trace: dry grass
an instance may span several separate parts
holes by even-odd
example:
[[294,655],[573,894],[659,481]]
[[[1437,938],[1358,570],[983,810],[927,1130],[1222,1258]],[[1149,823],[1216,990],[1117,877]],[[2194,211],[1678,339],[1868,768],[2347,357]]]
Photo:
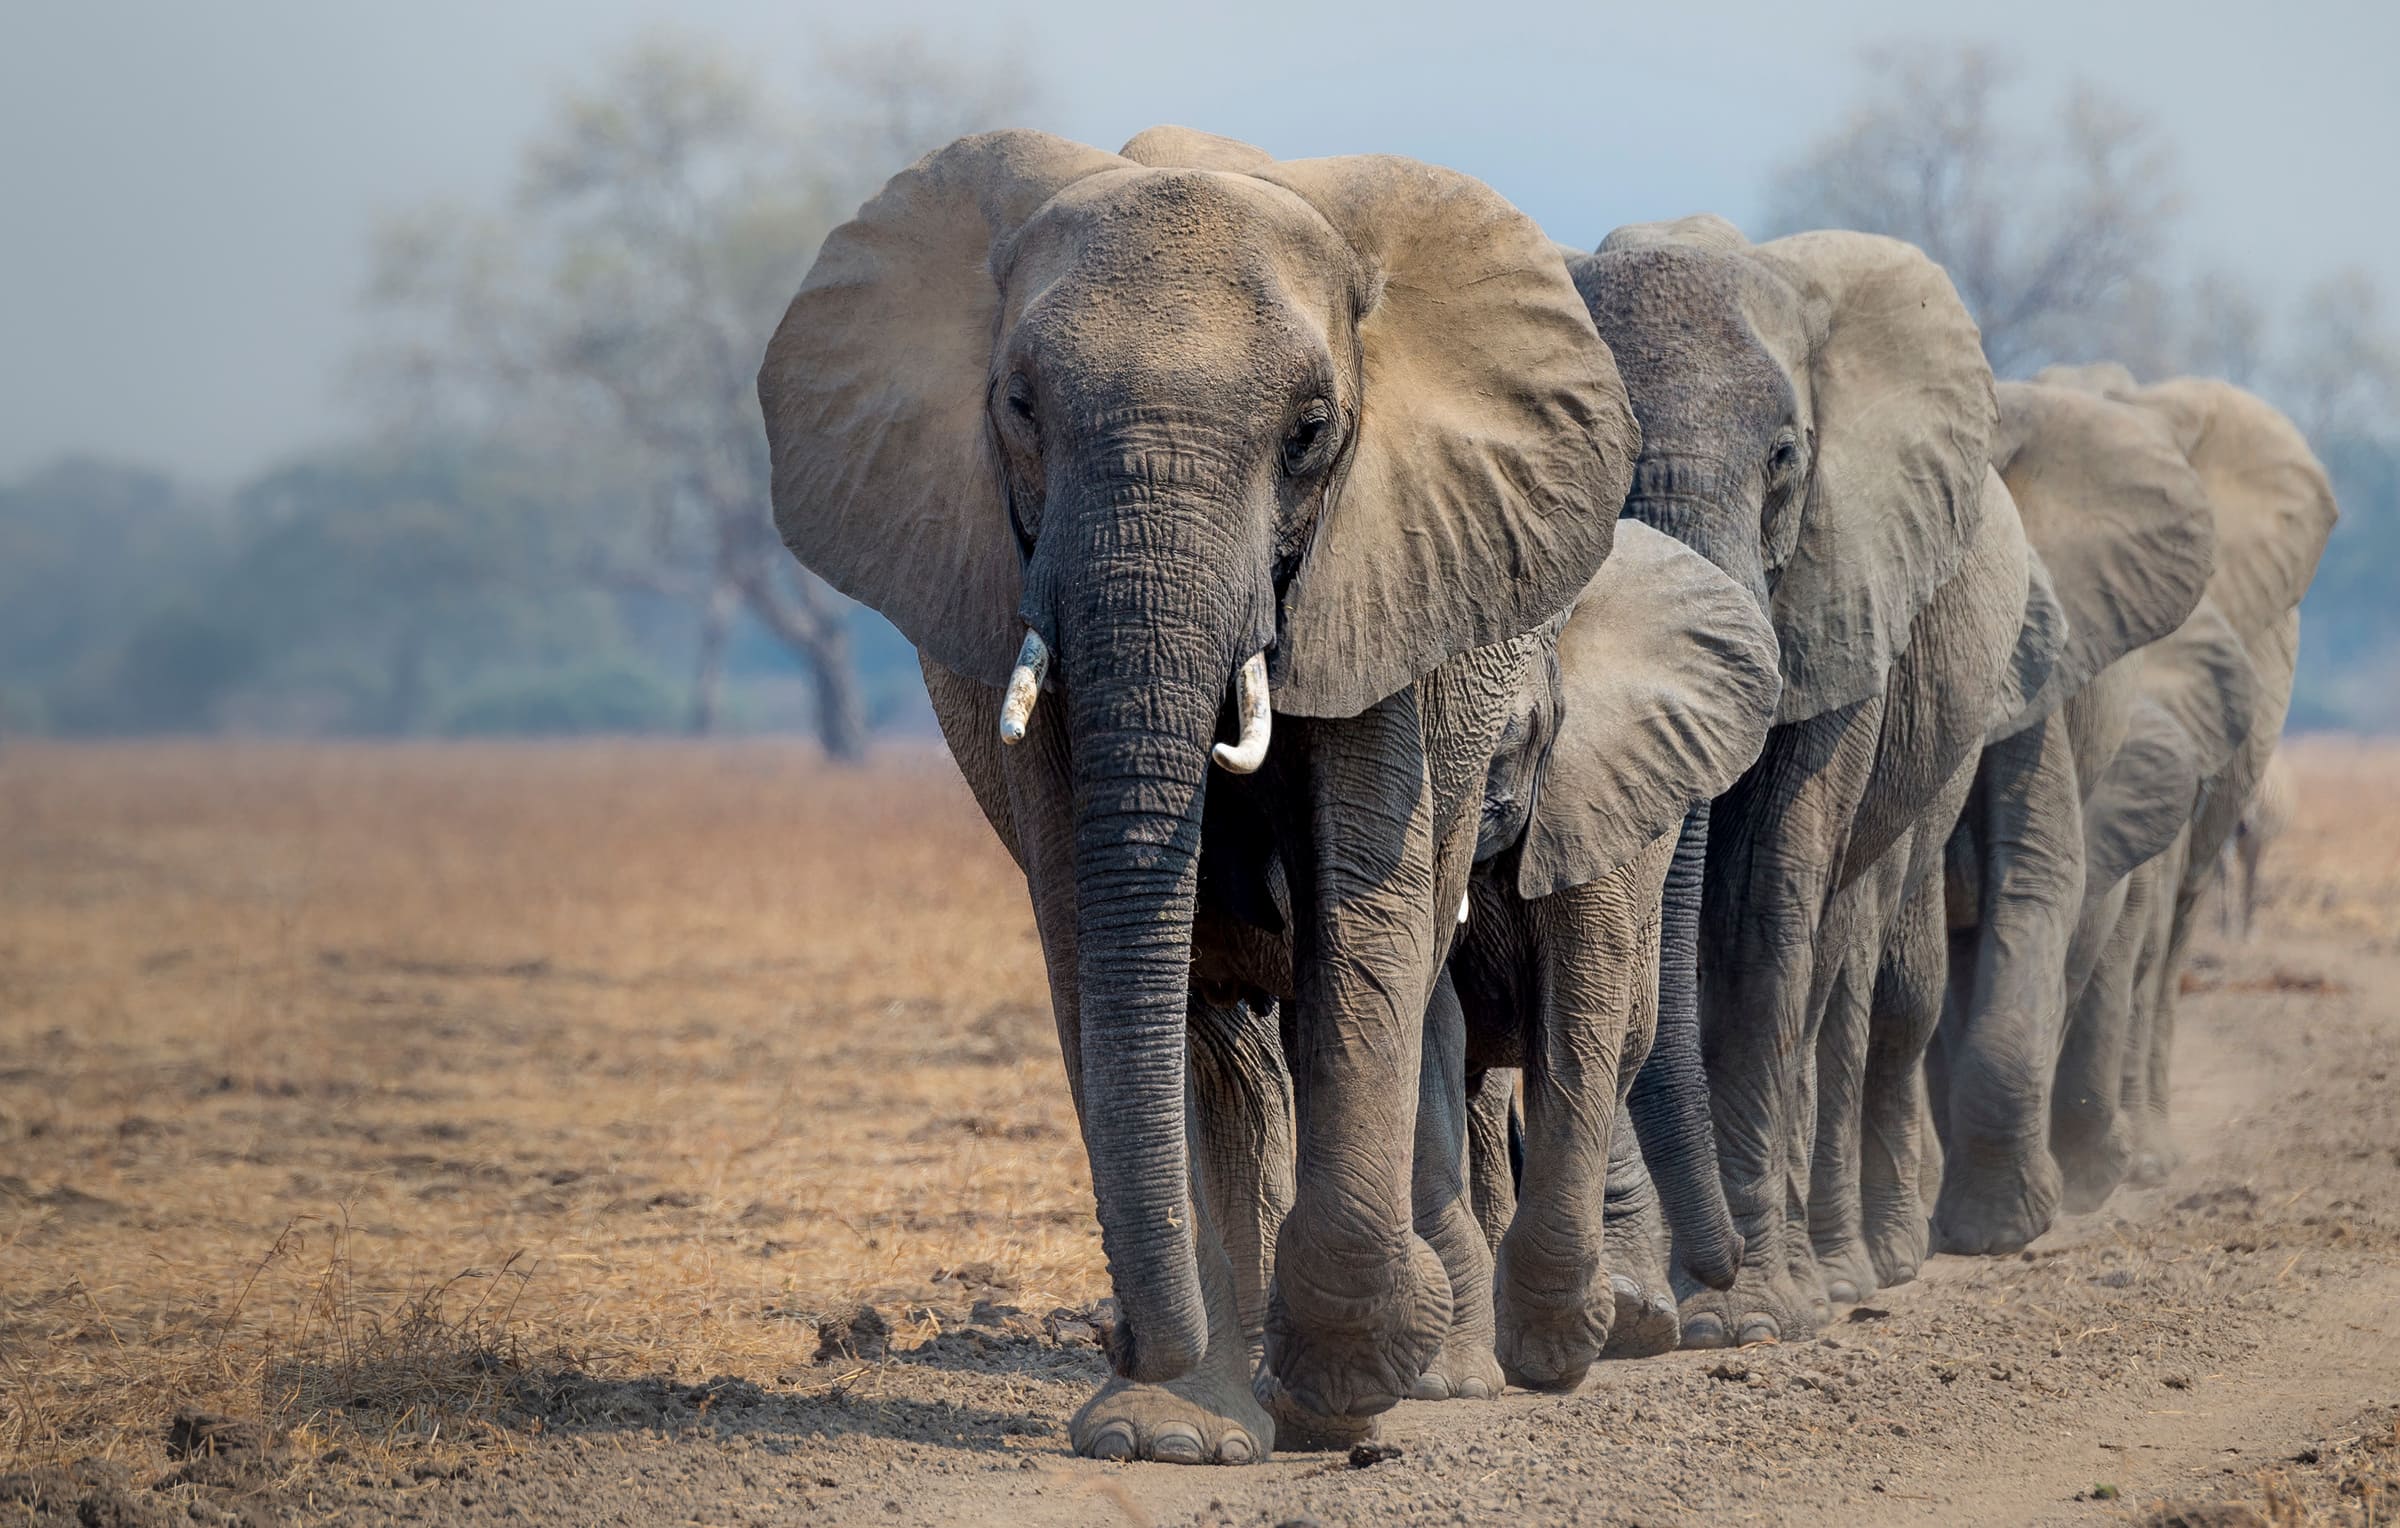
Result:
[[871,776],[826,772],[789,747],[283,748],[195,746],[136,749],[10,748],[0,760],[0,1463],[94,1454],[149,1466],[179,1406],[263,1419],[303,1437],[425,1441],[503,1420],[510,1376],[525,1365],[570,1365],[601,1376],[742,1374],[766,1382],[814,1353],[814,1316],[859,1301],[940,1307],[989,1293],[1037,1310],[1104,1292],[1088,1190],[1019,879],[940,756],[894,755]]
[[[942,757],[896,752],[869,775],[826,771],[789,746],[187,747],[0,750],[0,1467],[93,1454],[154,1472],[178,1409],[258,1421],[310,1452],[506,1447],[534,1423],[514,1405],[529,1375],[706,1378],[814,1386],[815,1317],[870,1301],[891,1311],[903,1342],[982,1295],[1038,1311],[1105,1293],[1087,1178],[1060,1072],[1023,885]],[[2344,742],[2295,744],[2301,815],[2267,866],[2261,932],[2400,944],[2400,752]]]

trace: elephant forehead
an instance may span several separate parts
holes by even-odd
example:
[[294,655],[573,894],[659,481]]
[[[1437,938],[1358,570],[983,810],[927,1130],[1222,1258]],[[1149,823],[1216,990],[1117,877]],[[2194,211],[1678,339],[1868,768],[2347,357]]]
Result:
[[1607,251],[1577,263],[1576,282],[1628,385],[1646,434],[1673,426],[1673,410],[1694,408],[1711,399],[1721,404],[1753,403],[1778,414],[1794,406],[1793,383],[1767,337],[1797,305],[1797,295],[1747,257],[1736,252],[1671,245],[1650,245]]
[[1005,289],[1046,288],[1077,279],[1096,291],[1114,287],[1132,294],[1176,287],[1239,298],[1275,290],[1325,300],[1357,277],[1357,258],[1340,234],[1304,199],[1284,188],[1245,174],[1209,170],[1133,168],[1086,177],[1060,190],[1010,241],[997,272]]

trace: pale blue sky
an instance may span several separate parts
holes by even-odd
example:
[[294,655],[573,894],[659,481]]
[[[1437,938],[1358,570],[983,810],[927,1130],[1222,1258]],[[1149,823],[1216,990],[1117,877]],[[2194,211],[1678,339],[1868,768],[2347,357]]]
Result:
[[373,6],[311,0],[0,0],[0,475],[69,448],[136,457],[223,482],[281,452],[361,425],[334,385],[351,342],[365,236],[378,212],[440,196],[496,198],[553,93],[645,27],[665,20],[724,37],[776,75],[805,81],[814,37],[902,24],[973,46],[1021,48],[1044,98],[1031,123],[1110,148],[1146,124],[1172,120],[1252,140],[1281,156],[1369,150],[1414,154],[1483,176],[1567,241],[1589,244],[1617,222],[1709,210],[1754,220],[1769,172],[1840,115],[1858,80],[1851,63],[1861,44],[1898,35],[2002,41],[2044,88],[2080,72],[2157,116],[2184,156],[2189,254],[2283,292],[2345,263],[2366,267],[2400,305],[2400,5],[2388,0],[2303,0],[2236,6],[2193,0],[2025,0],[1952,8],[1895,0],[1655,4],[1185,4],[1155,8],[885,0],[866,8],[789,0],[428,0]]

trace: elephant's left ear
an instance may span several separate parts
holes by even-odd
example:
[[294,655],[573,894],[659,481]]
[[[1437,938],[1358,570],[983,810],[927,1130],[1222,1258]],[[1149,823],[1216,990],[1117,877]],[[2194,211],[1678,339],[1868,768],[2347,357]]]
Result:
[[2181,379],[2124,394],[2127,403],[2156,412],[2173,431],[2215,514],[2216,569],[2208,584],[2208,595],[2245,640],[2268,631],[2298,605],[2309,584],[2338,514],[2327,475],[2292,422],[2256,396],[2221,380]]
[[1518,893],[1531,900],[1602,878],[1674,826],[1692,806],[1720,795],[1755,760],[1774,717],[1782,680],[1773,628],[1750,594],[1686,545],[1637,521],[1618,528],[1616,548],[1575,606],[1558,640],[1562,701],[1556,734],[1541,764],[1519,861]]
[[2046,689],[2052,707],[2126,653],[2162,638],[2186,621],[2205,591],[2215,562],[2215,530],[2207,497],[2171,434],[2155,415],[2094,393],[2061,386],[2004,382],[1997,387],[2001,421],[1992,457],[2017,507],[2026,536],[2048,571],[2067,620],[2067,634]]
[[1276,709],[1304,715],[1355,715],[1460,653],[1531,631],[1568,605],[1608,555],[1640,440],[1624,387],[1556,248],[1532,221],[1487,187],[1466,176],[1402,158],[1358,156],[1276,163],[1248,170],[1306,200],[1356,251],[1362,267],[1357,325],[1362,385],[1347,476],[1329,495],[1310,550],[1285,593],[1272,683]]

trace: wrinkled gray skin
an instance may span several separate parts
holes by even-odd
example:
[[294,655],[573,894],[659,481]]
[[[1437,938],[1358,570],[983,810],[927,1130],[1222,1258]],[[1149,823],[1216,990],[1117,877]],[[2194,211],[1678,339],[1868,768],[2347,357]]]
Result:
[[[1924,1252],[1920,1113],[1875,1122],[1875,1154],[1853,1146],[1861,1099],[1880,1070],[1903,1092],[1936,1025],[1943,981],[1941,940],[1895,936],[1937,927],[1941,843],[1961,807],[2024,617],[2030,569],[2012,506],[1985,463],[1995,408],[1973,325],[1940,270],[1903,244],[1859,235],[1811,235],[1754,247],[1718,219],[1680,223],[1625,231],[1570,266],[1632,394],[1644,441],[1626,514],[1682,538],[1742,585],[1773,618],[1786,673],[1783,705],[1758,762],[1712,804],[1697,916],[1701,1021],[1723,1185],[1746,1251],[1733,1289],[1710,1291],[1676,1258],[1684,1345],[1707,1346],[1808,1334],[1825,1308],[1820,1258],[1846,1280],[1909,1278]],[[1849,1112],[1826,1149],[1837,1182],[1810,1183],[1820,1150],[1819,1086]],[[1812,1239],[1812,1203],[1865,1205]],[[1884,951],[1895,946],[1921,958],[1884,978]]]
[[[1476,182],[1399,159],[1274,162],[1247,146],[1162,128],[1113,155],[1032,132],[982,135],[926,157],[828,240],[760,371],[780,529],[804,563],[889,616],[919,648],[929,692],[963,776],[1027,877],[1121,1317],[1109,1381],[1072,1423],[1079,1453],[1185,1462],[1257,1460],[1276,1442],[1357,1437],[1417,1382],[1450,1330],[1448,1272],[1412,1227],[1411,1171],[1423,1022],[1473,860],[1481,791],[1507,704],[1542,636],[1607,555],[1636,437],[1612,364],[1539,230]],[[1256,774],[1211,769],[1211,744],[1230,735],[1230,676],[1264,649],[1274,704],[1272,742]],[[1019,745],[1000,745],[1001,686],[1028,630],[1056,656]],[[1289,1154],[1278,1143],[1279,1052],[1289,1068]]]
[[[2046,681],[1998,715],[1966,808],[1947,845],[1950,984],[1938,1044],[1927,1059],[1945,1166],[1933,1220],[1934,1250],[1973,1255],[2015,1252],[2047,1229],[2061,1201],[2062,1177],[2049,1145],[2052,1087],[2070,1003],[2090,976],[2091,958],[2132,866],[2164,849],[2177,814],[2159,808],[2223,762],[2204,742],[2143,713],[2143,652],[2187,622],[2201,602],[2214,564],[2215,529],[2205,492],[2168,429],[2151,413],[2083,391],[2046,384],[2002,383],[1993,464],[2008,485],[2053,597],[2028,608],[2065,632]],[[2121,809],[2139,801],[2146,823]]]
[[[1692,550],[1644,525],[1625,525],[1607,564],[1568,617],[1551,666],[1528,673],[1487,779],[1470,908],[1429,1016],[1418,1142],[1418,1228],[1450,1268],[1457,1301],[1452,1340],[1416,1391],[1426,1399],[1496,1394],[1500,1379],[1537,1389],[1573,1389],[1604,1351],[1626,1356],[1672,1348],[1678,1328],[1665,1274],[1659,1205],[1630,1141],[1618,1131],[1637,1072],[1670,1077],[1675,1086],[1630,1099],[1647,1150],[1698,1165],[1710,1213],[1677,1226],[1694,1271],[1724,1288],[1737,1274],[1741,1246],[1719,1188],[1707,1112],[1676,1109],[1675,1087],[1706,1098],[1696,1031],[1653,1051],[1660,992],[1661,900],[1672,862],[1699,869],[1682,822],[1753,760],[1774,712],[1780,681],[1773,631],[1747,594]],[[1522,1135],[1502,1208],[1468,1182],[1469,1101],[1505,1068],[1524,1076]]]
[[2337,515],[2327,478],[2296,428],[2264,402],[2223,382],[2184,379],[2140,387],[2118,367],[2046,372],[2043,381],[2092,393],[2149,415],[2164,426],[2201,485],[2214,523],[2215,559],[2205,598],[2182,626],[2138,655],[2138,702],[2126,737],[2085,814],[2087,853],[2108,868],[2093,877],[2068,964],[2071,1004],[2054,1087],[2050,1135],[2069,1210],[2097,1209],[2120,1182],[2161,1182],[2179,1157],[2167,1125],[2174,1010],[2182,960],[2222,847],[2265,773],[2288,707],[2298,639],[2298,608]]

